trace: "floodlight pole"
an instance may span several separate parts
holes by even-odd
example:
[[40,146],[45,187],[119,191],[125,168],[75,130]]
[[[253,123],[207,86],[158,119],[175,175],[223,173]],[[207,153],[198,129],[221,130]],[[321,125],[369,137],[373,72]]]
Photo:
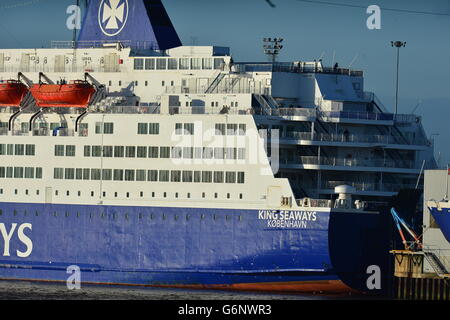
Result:
[[399,82],[399,61],[400,55],[399,57],[400,48],[406,46],[406,42],[398,41],[391,41],[391,46],[397,48],[397,57],[396,76],[396,94],[394,120],[395,121],[398,111],[398,100]]

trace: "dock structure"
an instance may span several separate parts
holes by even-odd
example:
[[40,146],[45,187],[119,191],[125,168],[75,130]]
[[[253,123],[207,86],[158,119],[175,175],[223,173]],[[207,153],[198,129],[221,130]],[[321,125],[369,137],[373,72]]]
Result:
[[[442,260],[443,256],[436,252],[429,249],[424,249],[420,251],[404,250],[395,250],[391,251],[394,257],[395,270],[394,289],[394,298],[404,300],[450,300],[450,274],[447,269],[446,264]],[[427,263],[432,266],[434,272],[427,272],[424,266]]]

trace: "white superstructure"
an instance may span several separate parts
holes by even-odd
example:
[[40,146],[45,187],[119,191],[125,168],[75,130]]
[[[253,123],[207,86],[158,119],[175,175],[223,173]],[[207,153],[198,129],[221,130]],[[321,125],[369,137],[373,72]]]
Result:
[[[363,72],[337,68],[324,68],[320,62],[264,63],[234,63],[227,48],[184,46],[164,51],[136,52],[120,43],[100,47],[71,49],[69,43],[55,43],[53,49],[0,50],[0,76],[1,80],[16,79],[19,71],[34,83],[38,83],[40,71],[53,81],[83,79],[87,72],[97,83],[105,85],[105,93],[80,117],[82,110],[67,108],[47,108],[40,115],[37,106],[30,106],[11,118],[18,108],[2,108],[0,115],[0,156],[3,160],[0,169],[3,201],[36,201],[74,203],[119,203],[132,199],[137,202],[152,201],[155,205],[200,206],[213,202],[221,206],[242,207],[242,202],[256,208],[263,203],[274,207],[295,205],[295,199],[310,197],[329,199],[336,186],[346,184],[356,188],[356,195],[363,199],[380,199],[415,184],[425,159],[425,167],[434,167],[432,148],[416,115],[391,115],[372,93],[364,92]],[[279,161],[273,158],[271,169],[263,137],[273,146],[279,133]],[[197,182],[199,187],[189,190],[194,184],[186,182]],[[32,168],[36,168],[33,178],[29,178]],[[42,172],[42,177],[36,179],[36,172]]]

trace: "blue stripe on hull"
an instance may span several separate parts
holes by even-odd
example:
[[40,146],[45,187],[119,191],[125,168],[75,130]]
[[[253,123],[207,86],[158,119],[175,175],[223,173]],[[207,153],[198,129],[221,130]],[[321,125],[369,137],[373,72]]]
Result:
[[[37,204],[1,203],[0,223],[4,224],[5,232],[10,232],[13,224],[17,224],[9,245],[9,256],[0,253],[0,278],[16,279],[66,280],[68,276],[65,268],[70,265],[78,265],[82,271],[82,281],[101,283],[156,285],[167,285],[192,284],[196,285],[331,280],[338,280],[331,267],[328,243],[329,212],[318,212],[313,216],[305,214],[298,225],[271,225],[270,220],[262,219],[257,210],[244,210],[137,207]],[[28,249],[23,237],[19,239],[18,228],[25,223],[32,224],[32,229],[23,228],[22,233],[32,241],[33,248],[31,254],[24,258],[18,257],[19,252],[25,253]],[[0,242],[0,250],[5,251],[5,243]]]

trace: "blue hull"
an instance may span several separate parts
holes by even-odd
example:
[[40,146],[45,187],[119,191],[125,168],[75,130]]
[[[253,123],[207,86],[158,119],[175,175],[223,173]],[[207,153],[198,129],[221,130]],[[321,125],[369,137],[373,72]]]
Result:
[[[81,269],[81,281],[87,283],[116,284],[159,286],[224,288],[258,290],[326,291],[351,291],[350,287],[360,290],[364,289],[367,264],[380,261],[366,261],[364,241],[357,241],[368,226],[376,224],[377,215],[355,217],[355,213],[342,215],[328,212],[304,213],[292,220],[273,222],[265,211],[247,210],[135,207],[71,205],[0,203],[0,228],[2,224],[3,245],[0,249],[0,278],[64,281],[70,276],[66,273],[67,266],[76,265]],[[369,257],[378,260],[372,252]]]
[[429,208],[430,211],[437,224],[438,224],[447,241],[450,242],[450,210],[447,208],[442,208],[442,210],[438,210],[435,206],[434,208]]

